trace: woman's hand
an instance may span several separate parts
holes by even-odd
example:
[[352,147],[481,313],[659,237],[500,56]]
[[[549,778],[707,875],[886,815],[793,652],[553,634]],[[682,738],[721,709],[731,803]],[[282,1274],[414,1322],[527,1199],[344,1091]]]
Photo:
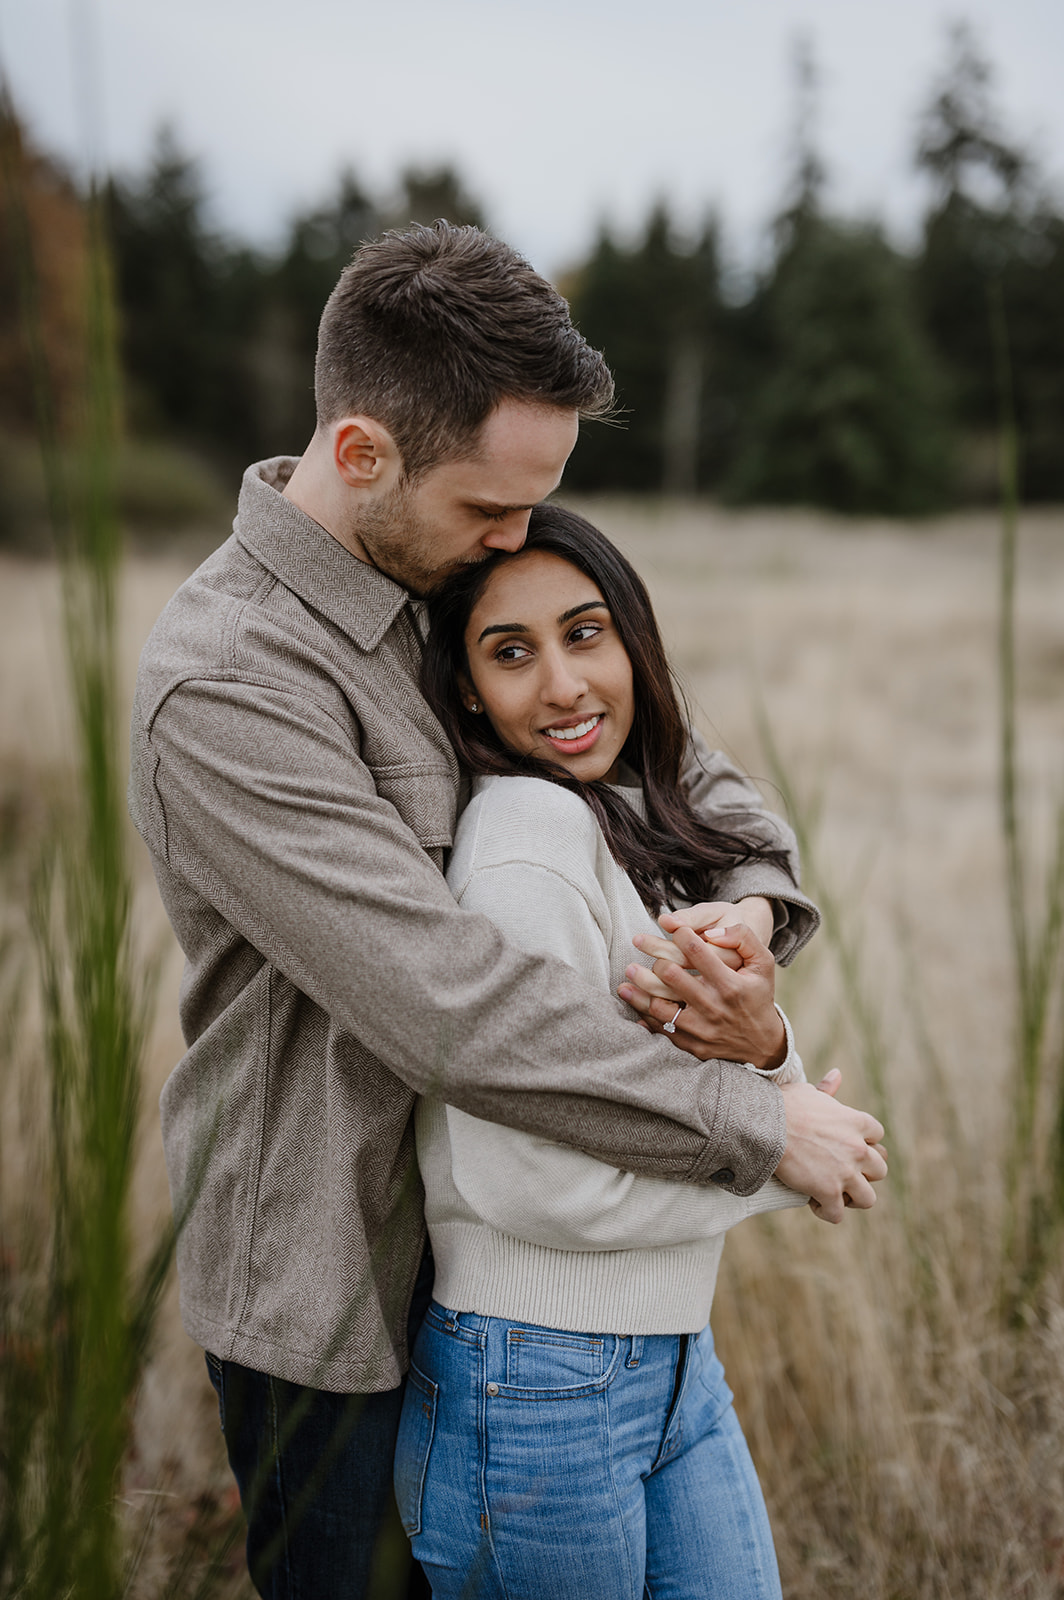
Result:
[[[626,970],[627,982],[619,987],[620,997],[638,1011],[651,1031],[661,1031],[681,1004],[684,1008],[676,1018],[672,1042],[702,1060],[717,1058],[750,1063],[764,1071],[780,1065],[786,1053],[786,1033],[774,1003],[774,960],[768,948],[745,923],[727,928],[709,927],[704,934],[680,925],[666,954],[658,956],[651,970],[635,964]],[[640,947],[650,954],[654,936],[639,936]],[[733,970],[724,954],[739,956],[739,966]]]
[[[737,903],[723,902],[701,903],[677,912],[665,912],[658,920],[668,936],[681,926],[690,928],[703,935],[712,928],[727,928],[743,922],[768,946],[774,929],[774,915],[771,903],[768,899],[758,896],[747,898]],[[670,937],[662,938],[641,934],[633,937],[633,945],[654,959],[675,960],[676,948]],[[735,950],[718,946],[719,957],[734,970],[741,968],[742,960]],[[672,992],[666,985],[659,983],[647,991],[666,999],[673,999]]]
[[750,896],[734,904],[727,902],[702,903],[677,911],[663,913],[658,921],[670,936],[678,927],[685,926],[702,933],[713,927],[729,927],[741,922],[746,924],[766,946],[770,945],[775,926],[775,916],[771,900],[762,896]]

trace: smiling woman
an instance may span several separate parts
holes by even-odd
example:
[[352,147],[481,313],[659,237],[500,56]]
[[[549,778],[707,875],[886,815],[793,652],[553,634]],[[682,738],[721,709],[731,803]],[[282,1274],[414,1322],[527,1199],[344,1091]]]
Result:
[[[687,1600],[779,1600],[773,1543],[759,1487],[707,1324],[724,1232],[752,1212],[801,1204],[804,1198],[773,1179],[752,1197],[647,1179],[424,1098],[417,1109],[417,1143],[435,1264],[435,1294],[413,1352],[396,1457],[396,1493],[405,1526],[439,1599],[639,1600],[648,1591]],[[737,864],[775,855],[754,840],[700,822],[680,781],[687,732],[646,591],[631,566],[590,523],[556,506],[532,510],[526,544],[457,573],[430,599],[425,691],[475,782],[473,799],[460,819],[446,877],[461,906],[485,914],[524,951],[561,957],[594,984],[618,990],[636,944],[645,951],[661,906],[696,902],[695,927],[727,926],[743,916],[724,897],[728,874]],[[747,1067],[783,1083],[801,1080],[801,1064],[768,985],[751,1009],[761,1041]],[[746,930],[718,955],[729,981],[767,952]],[[685,1008],[664,984],[655,993],[672,997],[673,1024]],[[514,1029],[535,1029],[538,1019],[514,1015]]]
[[[708,826],[688,803],[680,778],[688,746],[688,729],[647,592],[633,568],[610,542],[586,520],[558,506],[537,506],[530,516],[526,541],[516,553],[497,550],[478,564],[460,566],[430,600],[430,633],[423,664],[422,686],[466,770],[475,775],[530,775],[572,788],[590,808],[613,854],[627,872],[644,904],[656,912],[667,900],[712,901],[722,874],[744,862],[763,859],[785,867],[783,854],[750,836],[740,817],[730,829]],[[623,769],[643,790],[636,810],[613,784]]]
[[502,744],[522,754],[557,759],[579,780],[615,782],[618,759],[631,730],[634,712],[632,667],[603,595],[584,573],[551,552],[533,549],[496,571],[470,616],[465,635],[468,676],[465,698],[469,710],[481,702]]

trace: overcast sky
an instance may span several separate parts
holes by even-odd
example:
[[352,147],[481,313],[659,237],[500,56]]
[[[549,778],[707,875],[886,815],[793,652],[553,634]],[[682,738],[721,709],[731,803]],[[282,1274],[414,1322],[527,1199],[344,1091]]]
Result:
[[970,0],[962,7],[931,0],[458,0],[131,0],[0,0],[0,57],[17,104],[39,144],[77,165],[93,147],[100,164],[130,171],[142,167],[159,123],[170,120],[183,147],[201,160],[216,223],[257,244],[275,243],[292,211],[327,196],[345,162],[372,190],[387,188],[403,163],[453,161],[486,208],[490,224],[545,271],[557,273],[585,251],[601,218],[630,228],[660,193],[691,223],[711,204],[720,212],[732,251],[749,262],[780,194],[794,134],[793,41],[802,32],[811,40],[821,73],[819,141],[829,172],[828,200],[837,210],[883,215],[900,238],[912,227],[925,195],[910,166],[915,118],[944,62],[947,24],[965,16],[993,65],[1004,127],[1035,150],[1060,191],[1064,167],[1064,5],[1061,0]]

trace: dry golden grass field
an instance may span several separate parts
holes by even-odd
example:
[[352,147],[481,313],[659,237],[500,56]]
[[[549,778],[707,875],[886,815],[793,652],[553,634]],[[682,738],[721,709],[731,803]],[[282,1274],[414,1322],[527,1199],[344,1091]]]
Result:
[[[863,1600],[1064,1595],[1064,1275],[1052,1259],[1039,1290],[1012,1320],[1000,1309],[1006,1274],[1004,1164],[1015,1075],[1013,979],[998,798],[997,518],[977,512],[919,524],[833,520],[816,515],[599,501],[582,506],[631,556],[651,586],[668,645],[700,727],[762,782],[769,803],[782,810],[766,728],[812,846],[811,884],[838,908],[833,941],[823,935],[780,980],[811,1076],[840,1065],[844,1098],[871,1105],[882,1087],[894,1172],[880,1205],[832,1230],[805,1211],[758,1219],[728,1241],[713,1323],[768,1494],[788,1597],[861,1596]],[[4,815],[30,853],[42,804],[63,781],[67,750],[56,575],[50,566],[0,557],[0,654],[5,692],[0,744]],[[1021,516],[1017,624],[1021,783],[1033,895],[1039,893],[1064,776],[1064,510]],[[191,1525],[198,1500],[224,1517],[233,1505],[203,1359],[181,1331],[171,1291],[138,1403],[126,1495],[133,1501],[163,1492],[168,1526]],[[180,968],[139,842],[130,837],[137,863],[139,940],[163,952],[158,1006],[148,1059],[135,1206],[137,1234],[146,1242],[167,1211],[155,1100],[182,1047],[174,1013]],[[124,683],[131,688],[138,651],[157,613],[190,566],[176,555],[130,559],[123,586]],[[144,1594],[162,1589],[146,1567]]]

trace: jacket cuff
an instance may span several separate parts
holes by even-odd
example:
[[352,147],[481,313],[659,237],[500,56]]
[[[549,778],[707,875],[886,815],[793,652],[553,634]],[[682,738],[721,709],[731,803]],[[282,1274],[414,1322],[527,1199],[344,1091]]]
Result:
[[707,1145],[686,1175],[688,1181],[703,1185],[712,1184],[744,1198],[758,1191],[775,1171],[783,1155],[786,1141],[786,1121],[782,1092],[766,1073],[751,1071],[734,1062],[721,1061],[714,1064],[721,1068],[715,1115]]

